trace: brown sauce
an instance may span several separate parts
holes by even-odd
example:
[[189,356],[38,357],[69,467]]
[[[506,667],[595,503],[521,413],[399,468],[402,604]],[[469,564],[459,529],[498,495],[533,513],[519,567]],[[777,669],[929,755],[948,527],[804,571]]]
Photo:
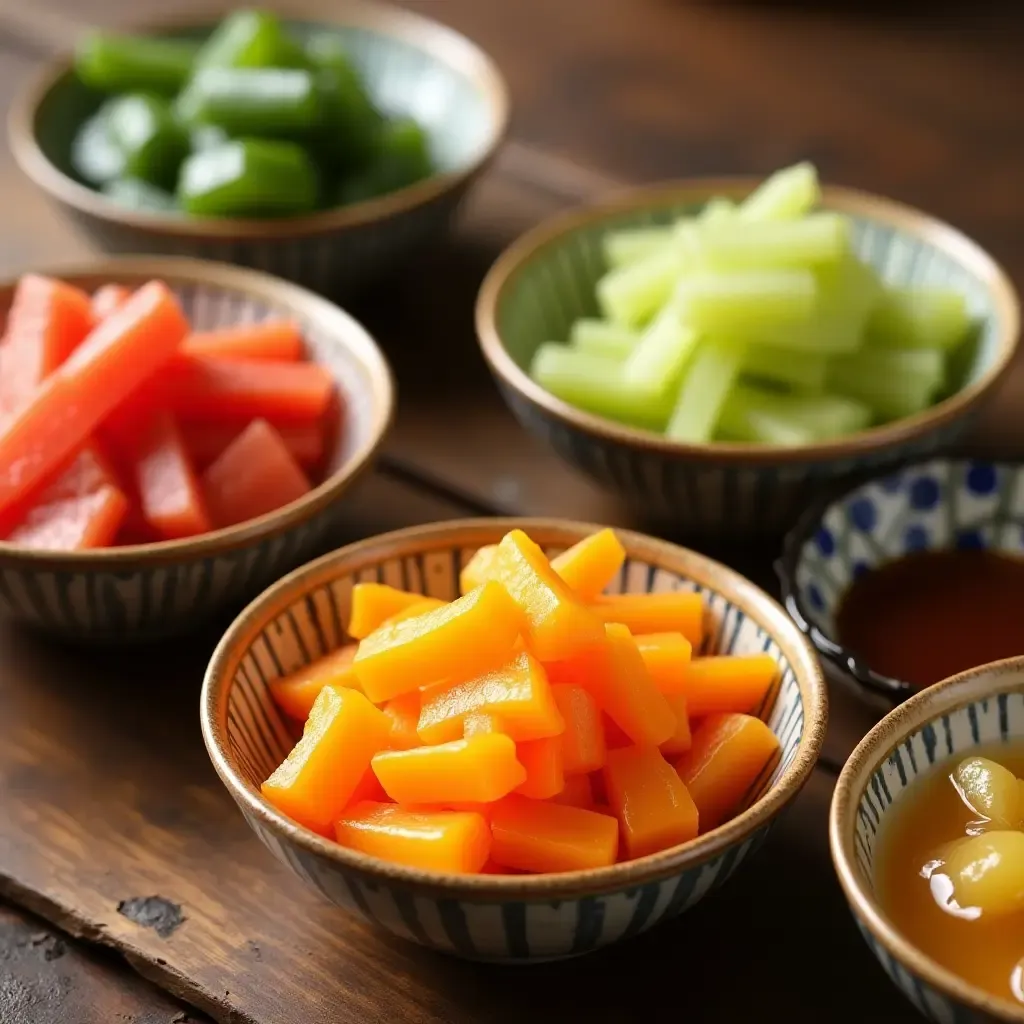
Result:
[[969,668],[1024,653],[1024,560],[1013,556],[978,549],[916,552],[865,573],[852,584],[836,614],[837,640],[872,670],[922,688]]

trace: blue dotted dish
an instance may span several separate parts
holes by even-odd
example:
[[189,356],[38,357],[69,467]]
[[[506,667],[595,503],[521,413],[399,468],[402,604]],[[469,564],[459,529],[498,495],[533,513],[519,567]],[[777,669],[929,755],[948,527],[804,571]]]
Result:
[[1024,554],[1024,466],[980,461],[934,459],[905,465],[882,477],[867,479],[833,500],[812,507],[787,536],[778,570],[786,609],[823,657],[828,678],[847,684],[878,707],[890,707],[915,692],[907,682],[878,674],[835,640],[835,616],[843,597],[856,577],[877,566],[916,551],[979,548]]

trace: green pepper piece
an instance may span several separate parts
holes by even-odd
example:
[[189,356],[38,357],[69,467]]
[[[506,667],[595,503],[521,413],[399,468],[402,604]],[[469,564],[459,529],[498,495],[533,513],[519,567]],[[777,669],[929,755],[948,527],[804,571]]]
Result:
[[343,181],[339,187],[338,200],[342,205],[358,202],[395,191],[430,176],[433,172],[427,135],[412,118],[402,118],[386,122],[379,135],[376,153],[371,163],[362,171]]
[[224,18],[203,45],[196,61],[196,68],[228,67],[241,68],[307,68],[308,63],[302,48],[287,33],[276,16],[266,11],[250,10],[239,10]]
[[95,187],[99,187],[123,174],[126,162],[125,153],[111,140],[106,115],[102,111],[93,115],[82,124],[72,140],[70,162],[75,173],[85,182]]
[[265,217],[295,215],[315,209],[318,199],[318,183],[316,169],[308,154],[298,144],[262,139],[237,139],[194,154],[183,163],[178,186],[178,199],[185,212],[198,216],[223,217]]
[[198,123],[215,124],[232,136],[301,138],[316,133],[322,121],[322,101],[312,72],[293,69],[207,68],[196,73],[177,101],[176,108],[179,118],[190,126]]
[[216,147],[228,141],[230,137],[222,128],[208,124],[197,124],[189,130],[190,152],[197,152]]
[[160,187],[172,187],[176,180],[181,162],[190,150],[186,132],[173,117],[167,104],[157,97],[137,93],[115,97],[104,104],[100,114],[105,118],[109,137],[125,156],[124,175],[141,179]]
[[166,38],[152,38],[91,31],[77,44],[75,56],[75,71],[83,83],[101,92],[112,93],[142,91],[171,96],[183,87],[191,73],[199,44],[191,41]]
[[141,211],[156,212],[172,212],[178,209],[174,196],[140,178],[127,177],[116,179],[105,184],[102,193],[122,205]]

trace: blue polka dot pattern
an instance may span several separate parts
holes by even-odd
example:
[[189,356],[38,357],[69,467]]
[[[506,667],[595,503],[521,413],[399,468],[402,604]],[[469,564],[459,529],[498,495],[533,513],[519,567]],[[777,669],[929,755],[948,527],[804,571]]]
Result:
[[968,490],[974,494],[983,496],[992,494],[996,489],[998,481],[997,471],[993,465],[988,463],[973,463],[966,474],[966,485]]
[[869,571],[870,567],[865,561],[858,561],[853,564],[852,573],[853,578],[857,579],[865,575]]
[[929,476],[921,476],[914,480],[910,489],[910,504],[913,509],[920,511],[927,511],[935,508],[939,501],[940,495],[940,489],[937,481]]
[[961,550],[975,550],[982,549],[986,547],[984,539],[979,530],[960,530],[956,536],[956,547]]
[[856,499],[850,503],[849,510],[850,521],[856,528],[866,533],[871,532],[874,528],[877,521],[877,510],[875,504],[870,498],[864,496]]
[[904,543],[907,551],[910,552],[920,551],[928,549],[930,545],[929,533],[921,525],[912,525],[905,530]]
[[826,527],[822,526],[816,532],[815,539],[819,550],[824,557],[831,557],[835,551],[835,541],[832,532]]
[[825,602],[821,591],[815,583],[809,583],[807,590],[808,601],[815,610],[821,611],[825,606]]

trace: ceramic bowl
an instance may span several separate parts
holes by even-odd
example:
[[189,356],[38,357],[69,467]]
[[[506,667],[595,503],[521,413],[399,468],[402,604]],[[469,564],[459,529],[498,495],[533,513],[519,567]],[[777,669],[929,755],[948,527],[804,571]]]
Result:
[[685,911],[726,880],[761,843],[778,813],[796,794],[812,771],[823,737],[828,712],[824,684],[811,648],[775,602],[738,574],[698,554],[640,534],[619,531],[629,558],[613,589],[633,592],[696,589],[706,594],[708,649],[724,653],[769,652],[780,662],[782,683],[763,716],[781,740],[782,758],[749,807],[727,824],[685,845],[608,869],[543,876],[452,876],[403,868],[345,849],[292,822],[262,798],[258,786],[285,756],[293,741],[268,692],[268,681],[303,665],[348,640],[345,631],[353,583],[377,579],[448,600],[457,595],[459,570],[479,546],[498,541],[510,528],[521,527],[553,555],[599,527],[563,521],[486,519],[449,522],[399,531],[346,547],[289,575],[248,607],[220,642],[205,676],[201,707],[202,732],[214,766],[254,831],[280,861],[327,898],[397,935],[466,958],[514,963],[577,956],[636,934]]
[[842,598],[859,574],[916,551],[979,548],[1024,555],[1024,466],[983,461],[933,459],[905,465],[889,474],[864,480],[836,498],[813,505],[788,534],[778,568],[783,601],[791,616],[822,656],[828,680],[849,687],[882,712],[916,692],[909,683],[879,673],[836,639],[835,617]]
[[939,1024],[980,1024],[992,1021],[1024,1022],[1024,1006],[991,996],[959,978],[914,947],[896,929],[876,900],[873,876],[873,866],[878,837],[909,786],[938,763],[966,756],[979,747],[1024,739],[1024,658],[1016,658],[964,672],[917,694],[887,716],[867,734],[846,763],[837,782],[830,811],[830,846],[835,867],[858,928],[890,978],[924,1015]]
[[[93,262],[86,267],[46,268],[39,271],[90,290],[112,281],[134,287],[156,277],[172,287],[191,323],[201,330],[273,317],[294,319],[302,326],[310,356],[333,372],[340,396],[336,442],[328,458],[323,482],[297,501],[248,522],[191,539],[69,553],[37,551],[0,541],[0,611],[25,623],[78,640],[120,643],[155,639],[210,624],[213,616],[236,611],[278,577],[330,546],[340,499],[374,458],[392,419],[393,389],[389,368],[377,345],[361,325],[335,305],[299,287],[253,271],[187,259],[165,258],[127,258]],[[0,284],[0,320],[5,316],[12,297],[14,282]]]
[[669,521],[683,534],[727,538],[780,535],[824,486],[839,477],[939,449],[961,433],[1007,369],[1018,341],[1019,312],[1017,295],[1003,270],[975,243],[941,221],[892,201],[841,188],[824,188],[822,205],[852,218],[854,250],[890,283],[953,287],[965,294],[981,328],[959,392],[921,414],[830,442],[799,448],[726,443],[684,444],[577,410],[539,387],[526,372],[540,343],[566,338],[573,319],[598,314],[592,286],[605,269],[600,241],[608,230],[662,223],[697,212],[711,196],[743,197],[759,183],[754,180],[721,179],[677,182],[637,189],[552,219],[515,242],[492,267],[478,295],[476,318],[479,342],[501,392],[520,422],[572,464],[637,506],[645,515]]
[[[11,147],[19,166],[70,218],[92,244],[105,251],[171,254],[218,260],[259,269],[331,294],[346,293],[394,268],[425,242],[442,233],[464,194],[494,156],[506,131],[508,100],[503,79],[491,60],[470,41],[430,19],[393,7],[355,0],[346,3],[335,18],[325,19],[323,5],[307,0],[291,0],[277,7],[288,29],[299,38],[313,31],[333,30],[344,41],[373,98],[386,113],[413,115],[428,131],[439,174],[389,195],[342,208],[299,217],[270,220],[216,219],[133,211],[117,204],[75,179],[68,156],[75,128],[98,107],[101,98],[80,84],[71,71],[70,55],[56,60],[20,92],[9,113],[8,128]],[[140,24],[135,31],[203,36],[235,5],[222,2],[176,24]]]

